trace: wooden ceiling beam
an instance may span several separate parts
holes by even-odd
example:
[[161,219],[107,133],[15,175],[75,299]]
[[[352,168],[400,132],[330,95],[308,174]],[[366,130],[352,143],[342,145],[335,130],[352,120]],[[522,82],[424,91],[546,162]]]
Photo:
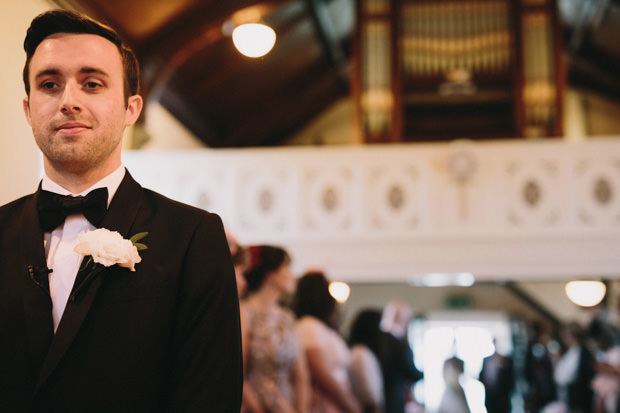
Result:
[[[260,2],[244,0],[204,3],[197,2],[197,6],[189,8],[181,17],[177,17],[154,35],[149,38],[148,44],[142,44],[139,51],[140,60],[143,68],[143,92],[148,99],[158,99],[166,85],[181,66],[202,50],[223,39],[222,24],[236,11],[250,6],[261,7],[262,12],[267,14],[284,1],[276,1]],[[208,22],[203,19],[197,20],[196,16],[209,15]],[[220,7],[213,7],[214,3]]]
[[181,123],[209,147],[222,147],[227,145],[222,133],[205,117],[204,113],[196,111],[197,105],[188,102],[187,95],[171,89],[165,89],[159,102],[168,111]]
[[331,72],[327,72],[318,78],[313,73],[313,81],[304,83],[298,79],[288,83],[297,85],[306,84],[305,88],[296,92],[296,104],[292,105],[290,100],[286,99],[280,100],[271,100],[270,105],[261,111],[255,111],[248,115],[243,123],[237,124],[235,129],[229,132],[228,139],[230,146],[261,146],[281,144],[284,139],[297,130],[339,98],[347,96],[348,92],[339,86],[340,80]]
[[324,0],[305,0],[316,28],[317,35],[325,51],[326,56],[333,65],[341,81],[348,85],[350,81],[348,71],[348,66],[349,60],[344,51],[339,41],[337,32],[326,4]]
[[[222,82],[239,73],[244,70],[244,65],[240,65],[234,60],[229,59],[219,66],[217,71],[199,84],[196,91],[199,94],[207,92]],[[300,14],[291,19],[287,20],[284,25],[277,27],[277,33],[278,37],[283,39],[293,31],[300,23],[308,17],[302,14]],[[279,76],[288,76],[288,73],[279,73]],[[300,44],[300,48],[305,45]]]
[[590,42],[586,42],[580,49],[567,55],[568,80],[571,85],[589,89],[595,92],[616,100],[620,99],[620,80],[617,75],[618,69],[620,66],[620,60],[617,56],[609,54]]
[[221,27],[222,23],[228,19],[237,11],[251,7],[259,7],[263,13],[267,14],[274,8],[291,0],[272,0],[268,1],[246,0],[212,0],[210,1],[197,1],[180,15],[170,20],[155,33],[139,45],[139,52],[146,56],[152,55],[171,54],[178,48],[189,42],[196,36],[213,26]]
[[56,8],[73,11],[84,14],[92,18],[111,26],[120,35],[124,42],[125,42],[133,48],[135,48],[135,40],[119,22],[115,17],[104,12],[103,8],[96,1],[76,0],[50,0],[50,3]]

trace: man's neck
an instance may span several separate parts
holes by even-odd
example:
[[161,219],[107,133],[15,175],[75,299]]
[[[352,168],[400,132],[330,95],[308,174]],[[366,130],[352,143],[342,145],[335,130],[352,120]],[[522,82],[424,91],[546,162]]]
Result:
[[46,175],[53,181],[67,190],[74,194],[79,194],[104,178],[116,170],[121,165],[120,160],[117,165],[113,165],[106,168],[102,168],[90,169],[84,172],[80,171],[73,172],[71,171],[63,171],[61,172],[47,163],[44,164]]

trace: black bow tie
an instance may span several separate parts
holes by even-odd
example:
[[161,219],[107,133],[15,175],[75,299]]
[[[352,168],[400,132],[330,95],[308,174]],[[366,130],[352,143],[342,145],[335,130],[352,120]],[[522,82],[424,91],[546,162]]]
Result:
[[83,214],[91,224],[98,228],[107,209],[107,204],[108,192],[106,187],[96,189],[90,192],[85,196],[65,196],[43,190],[40,191],[37,203],[40,224],[43,231],[48,232],[53,230],[62,224],[67,216],[75,214]]

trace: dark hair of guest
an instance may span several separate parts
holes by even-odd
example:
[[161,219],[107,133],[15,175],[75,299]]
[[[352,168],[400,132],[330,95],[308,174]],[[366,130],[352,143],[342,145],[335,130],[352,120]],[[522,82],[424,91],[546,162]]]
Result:
[[235,251],[231,255],[232,260],[234,266],[241,266],[245,268],[249,265],[250,261],[250,257],[249,253],[248,248],[237,244]]
[[249,265],[244,274],[247,281],[247,286],[248,292],[252,292],[258,290],[263,284],[268,274],[277,270],[284,264],[290,262],[290,257],[286,250],[280,247],[268,245],[261,245],[257,246],[252,246],[248,247],[249,259]]
[[139,82],[140,74],[138,61],[134,53],[122,40],[119,35],[114,29],[88,17],[82,14],[66,10],[52,10],[40,14],[33,19],[28,29],[24,42],[24,49],[26,53],[26,60],[23,70],[23,78],[26,94],[30,95],[30,86],[29,75],[31,59],[40,43],[49,36],[58,33],[91,34],[100,36],[112,42],[118,49],[122,59],[124,74],[124,92],[126,101],[130,96],[139,94]]
[[349,335],[349,345],[361,344],[365,345],[377,355],[379,336],[381,332],[380,327],[380,323],[382,314],[381,310],[373,309],[364,309],[359,312],[352,322]]
[[292,306],[294,311],[298,318],[308,315],[315,317],[333,328],[333,315],[336,309],[336,301],[329,292],[329,282],[323,273],[314,271],[304,274],[298,281],[296,290]]

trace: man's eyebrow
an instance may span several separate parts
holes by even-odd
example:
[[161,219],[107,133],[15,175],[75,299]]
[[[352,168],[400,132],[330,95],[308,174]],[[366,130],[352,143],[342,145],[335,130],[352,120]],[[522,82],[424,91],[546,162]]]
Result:
[[60,73],[61,72],[57,69],[47,69],[39,71],[35,76],[35,79],[50,75],[59,75]]
[[[85,66],[87,67],[83,67],[78,71],[82,74],[98,74],[106,77],[110,77],[104,70],[97,68],[91,67]],[[50,75],[55,76],[60,75],[61,71],[59,69],[51,68],[42,70],[36,74],[35,79]]]
[[104,70],[98,68],[90,67],[84,67],[80,69],[80,73],[85,74],[98,74],[106,77],[110,77],[109,76]]

